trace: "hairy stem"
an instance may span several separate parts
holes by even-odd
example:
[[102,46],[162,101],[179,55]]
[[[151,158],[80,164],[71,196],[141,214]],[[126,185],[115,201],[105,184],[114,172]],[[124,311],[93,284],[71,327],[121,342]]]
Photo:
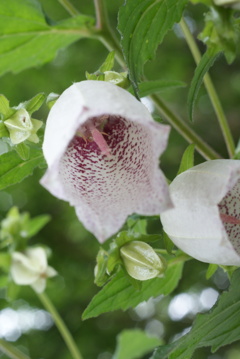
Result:
[[1,352],[8,356],[9,358],[14,359],[30,359],[30,357],[25,354],[18,349],[16,348],[11,344],[2,339],[0,339],[0,352]]
[[60,316],[55,307],[51,301],[45,293],[39,293],[35,292],[40,300],[47,311],[51,314],[54,321],[58,329],[62,336],[62,337],[66,344],[71,354],[74,359],[83,359],[83,358],[72,336],[61,317]]
[[80,14],[79,12],[73,5],[69,0],[58,0],[61,5],[66,9],[71,16],[76,16]]
[[[228,122],[225,115],[219,98],[216,91],[209,74],[206,74],[203,80],[210,99],[216,114],[227,148],[230,157],[233,157],[235,151],[235,147],[234,142],[229,126]],[[197,45],[193,36],[191,33],[186,21],[182,18],[180,22],[180,25],[185,37],[187,43],[194,59],[197,65],[198,65],[201,59],[201,55]]]

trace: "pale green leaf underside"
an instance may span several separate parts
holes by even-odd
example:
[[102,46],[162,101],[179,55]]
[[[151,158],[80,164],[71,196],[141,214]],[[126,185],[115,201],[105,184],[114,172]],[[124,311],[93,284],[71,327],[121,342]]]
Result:
[[58,50],[67,46],[82,37],[87,36],[89,26],[91,26],[95,21],[90,17],[80,15],[72,19],[68,19],[60,22],[54,26],[48,25],[44,15],[39,4],[36,0],[0,0],[0,76],[6,72],[11,71],[15,73],[23,70],[29,67],[33,67],[41,65],[51,60],[55,57]]
[[121,270],[109,283],[108,282],[92,300],[82,315],[84,320],[93,317],[95,317],[103,313],[120,309],[125,310],[131,307],[134,307],[144,300],[147,300],[151,297],[155,297],[161,294],[167,295],[175,289],[181,277],[182,273],[183,263],[179,263],[169,267],[166,272],[164,278],[156,278],[142,282],[142,287],[139,291],[134,288]]
[[235,341],[240,339],[240,327],[239,323],[240,313],[240,293],[239,289],[240,275],[240,268],[233,275],[229,292],[226,292],[222,294],[217,303],[209,313],[203,314],[199,314],[196,319],[190,332],[172,344],[167,346],[159,347],[151,358],[152,359],[191,359],[193,353],[197,348],[211,346],[213,353],[222,346],[227,345]]
[[142,358],[142,356],[153,350],[156,346],[160,345],[161,341],[155,337],[150,337],[143,331],[139,329],[133,329],[131,330],[125,330],[118,335],[117,342],[117,347],[112,359],[135,359]]
[[184,7],[188,0],[126,0],[124,6],[122,6],[119,12],[119,21],[118,28],[122,36],[121,43],[125,58],[127,64],[130,72],[130,77],[136,87],[137,83],[143,72],[143,66],[146,61],[154,58],[155,52],[158,46],[162,41],[167,32],[171,29],[174,24],[180,20]]
[[41,150],[31,149],[30,154],[28,160],[24,161],[17,155],[15,151],[5,153],[0,156],[0,190],[1,190],[11,185],[21,182],[25,178],[30,175],[32,175],[34,169],[39,166],[43,166],[45,163]]

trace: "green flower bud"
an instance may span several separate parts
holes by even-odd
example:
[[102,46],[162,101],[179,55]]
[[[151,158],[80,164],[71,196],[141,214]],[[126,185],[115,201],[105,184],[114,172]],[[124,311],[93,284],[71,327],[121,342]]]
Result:
[[129,275],[135,279],[143,281],[146,280],[161,276],[165,271],[166,267],[166,263],[165,259],[156,254],[154,250],[151,246],[144,242],[138,241],[132,241],[124,245],[120,250],[121,256],[126,269]]
[[24,108],[20,108],[22,109],[17,110],[15,114],[10,118],[4,122],[4,123],[7,128],[9,132],[11,141],[15,145],[23,142],[26,140],[28,140],[32,142],[37,143],[39,142],[39,139],[36,133],[40,128],[42,125],[42,121],[31,119],[29,113]]
[[127,77],[127,72],[117,73],[119,72],[111,71],[105,71],[104,73],[105,77],[104,81],[112,83],[118,86],[126,89],[127,88],[130,86],[130,83]]

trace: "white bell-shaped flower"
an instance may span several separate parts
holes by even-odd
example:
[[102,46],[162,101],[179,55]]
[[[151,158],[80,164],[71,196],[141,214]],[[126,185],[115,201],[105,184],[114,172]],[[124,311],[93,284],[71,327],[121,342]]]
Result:
[[240,160],[216,160],[205,162],[186,171],[176,177],[170,186],[170,193],[175,207],[161,214],[161,220],[165,231],[174,243],[178,247],[191,256],[203,262],[212,263],[223,265],[240,265]]
[[14,282],[19,285],[31,285],[36,292],[40,293],[44,291],[46,286],[46,279],[49,277],[53,277],[58,273],[52,267],[48,266],[47,259],[46,251],[40,247],[34,248],[28,248],[24,253],[20,252],[15,252],[12,254],[11,275]]
[[75,209],[78,217],[89,231],[93,233],[101,243],[119,230],[124,223],[128,215],[135,213],[146,215],[156,215],[172,206],[166,181],[163,174],[159,168],[159,157],[166,147],[169,133],[169,126],[159,124],[154,121],[145,106],[125,90],[110,83],[99,81],[85,81],[74,84],[61,95],[52,108],[47,121],[43,146],[43,151],[49,168],[40,183],[54,195],[70,203]]

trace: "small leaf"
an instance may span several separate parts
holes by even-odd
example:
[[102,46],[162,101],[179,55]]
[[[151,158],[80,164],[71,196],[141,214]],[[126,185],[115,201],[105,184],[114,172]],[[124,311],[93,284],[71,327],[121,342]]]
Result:
[[166,249],[169,254],[172,254],[172,251],[174,247],[174,244],[168,236],[166,232],[164,230],[163,232],[163,236],[164,244]]
[[[143,82],[139,84],[139,95],[140,97],[144,97],[155,93],[163,92],[168,90],[182,87],[186,87],[186,83],[180,81],[164,80],[160,80],[156,81],[151,81]],[[130,93],[134,94],[134,92],[132,88],[130,88],[129,91]]]
[[187,99],[188,107],[189,117],[192,122],[193,119],[193,112],[196,99],[201,85],[205,74],[206,74],[212,65],[213,65],[220,53],[216,53],[215,49],[211,49],[206,51],[198,65],[195,71],[194,76],[191,83],[190,88],[188,95],[188,101]]
[[131,307],[134,307],[143,301],[147,300],[151,297],[155,297],[161,294],[167,295],[175,289],[182,275],[183,262],[177,263],[168,267],[163,278],[156,278],[143,282],[141,290],[137,291],[129,281],[122,270],[115,275],[112,280],[105,285],[92,300],[86,309],[83,314],[83,320],[98,316],[103,313],[120,309],[125,310]]
[[0,138],[5,137],[9,137],[9,132],[3,122],[1,120],[0,125]]
[[240,339],[240,328],[239,324],[240,310],[240,293],[239,289],[240,273],[240,268],[233,275],[229,291],[224,293],[220,296],[218,301],[209,313],[203,314],[198,314],[193,324],[191,331],[173,343],[165,346],[159,347],[150,359],[191,359],[195,350],[202,347],[210,346],[213,353],[222,346],[230,344],[235,341]]
[[31,116],[33,112],[35,112],[41,107],[44,102],[46,98],[46,95],[43,93],[39,93],[31,99],[25,102],[20,104],[17,108],[25,108]]
[[22,160],[28,160],[30,155],[30,151],[29,146],[28,146],[24,143],[19,143],[21,144],[17,144],[14,148]]
[[194,156],[195,144],[192,144],[188,146],[183,155],[181,161],[179,169],[177,175],[178,175],[187,170],[193,167],[194,165]]
[[150,337],[143,331],[139,329],[133,329],[131,330],[125,330],[118,335],[117,340],[117,347],[112,359],[137,359],[143,356],[148,353],[161,343],[161,340],[155,337]]
[[115,52],[113,51],[111,52],[110,52],[104,62],[99,69],[99,72],[104,73],[106,71],[111,71],[113,68],[114,64],[114,60]]
[[30,238],[37,234],[51,219],[52,218],[48,215],[40,215],[36,217],[35,217],[32,219],[28,220],[25,227],[24,226],[24,231],[26,231],[26,235]]
[[37,167],[42,166],[46,163],[41,150],[37,150],[32,148],[30,151],[30,155],[28,160],[24,161],[17,155],[15,151],[11,151],[0,156],[0,190],[1,190],[11,185],[21,182],[25,178],[33,174],[33,170]]
[[146,61],[153,59],[158,46],[163,40],[166,34],[176,22],[180,21],[187,0],[126,0],[123,6],[120,8],[118,22],[118,29],[121,35],[121,44],[125,58],[129,71],[129,75],[135,92],[137,92],[138,83],[143,74],[143,67]]
[[218,268],[218,265],[216,264],[209,264],[206,274],[206,279],[209,280],[211,278]]
[[10,108],[8,99],[4,96],[5,95],[0,94],[0,113],[3,117],[3,119],[7,119],[12,113],[13,112]]

